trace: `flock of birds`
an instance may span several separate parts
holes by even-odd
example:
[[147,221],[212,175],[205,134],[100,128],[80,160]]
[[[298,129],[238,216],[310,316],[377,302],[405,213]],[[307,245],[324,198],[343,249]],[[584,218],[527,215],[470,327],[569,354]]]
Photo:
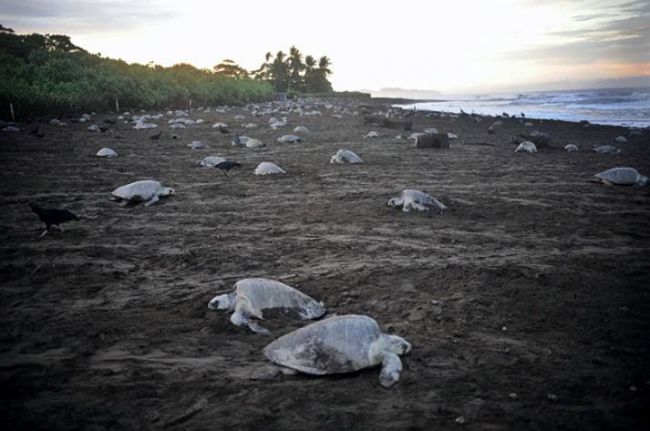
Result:
[[[343,373],[381,365],[380,384],[389,388],[398,381],[402,370],[401,356],[411,351],[411,345],[403,338],[381,332],[376,321],[369,316],[353,315],[335,315],[286,334],[269,344],[264,350],[264,355],[277,366],[265,368],[256,374],[257,378],[268,378],[294,371],[318,375]],[[246,326],[256,333],[269,334],[268,330],[260,325],[265,310],[278,309],[304,320],[320,319],[327,312],[324,304],[290,286],[275,280],[260,278],[251,278],[238,281],[233,292],[216,296],[207,304],[210,309],[232,311],[231,322],[238,326]],[[160,198],[173,195],[176,191],[154,180],[141,180],[119,187],[112,192],[113,197],[126,203],[141,203],[148,206],[157,202]],[[406,211],[436,211],[443,215],[448,206],[432,196],[419,190],[405,189],[400,196],[389,199],[386,205]],[[62,231],[62,224],[81,218],[66,209],[46,208],[30,202],[31,208],[45,225],[41,238],[54,227]],[[648,179],[633,168],[619,167],[596,174],[594,178],[606,184],[647,185]],[[245,145],[254,148],[264,145],[258,140],[234,133],[223,122],[213,125],[222,135],[235,135],[231,143],[235,146]],[[242,167],[241,163],[216,156],[207,156],[199,164],[222,170],[226,176],[233,169]],[[529,139],[547,140],[548,136],[537,132],[516,140],[517,152],[537,152],[536,144]],[[351,150],[341,149],[331,158],[330,163],[363,163],[362,159]],[[272,162],[261,162],[255,170],[255,174],[287,173]],[[135,129],[149,129],[157,126],[150,122],[153,117],[144,115],[124,122],[135,122]],[[278,111],[269,105],[250,108],[255,117]],[[277,142],[302,142],[302,138],[295,135],[283,135]],[[102,148],[96,155],[102,157],[114,157],[118,154],[110,148]],[[272,118],[269,125],[274,129],[287,124],[286,115],[279,120]],[[193,120],[180,121],[169,120],[174,129],[183,128]],[[295,103],[292,109],[303,114],[319,115]],[[148,137],[155,141],[160,140],[165,132],[161,131]],[[105,132],[102,127],[94,125],[87,129],[93,132]],[[298,126],[293,132],[309,132],[304,126]],[[196,141],[189,145],[193,148],[206,148],[201,146]],[[379,136],[375,131],[365,136],[371,138]],[[487,130],[493,134],[497,124]],[[413,134],[416,141],[421,134]],[[339,107],[341,113],[347,108]],[[430,134],[438,134],[431,129]]]

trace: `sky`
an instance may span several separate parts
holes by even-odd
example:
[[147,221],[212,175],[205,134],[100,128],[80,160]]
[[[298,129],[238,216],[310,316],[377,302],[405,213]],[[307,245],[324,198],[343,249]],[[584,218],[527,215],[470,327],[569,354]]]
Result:
[[248,70],[259,68],[266,52],[288,51],[294,44],[301,52],[317,57],[327,55],[332,61],[332,82],[335,90],[379,89],[389,87],[440,91],[445,94],[573,88],[589,88],[607,82],[609,86],[634,82],[633,77],[650,77],[650,0],[444,0],[377,0],[373,1],[241,0],[224,1],[172,0],[0,0],[0,24],[12,28],[18,33],[45,33],[70,35],[74,43],[90,52],[138,63],[152,62],[166,66],[182,62],[208,69],[224,59],[232,59]]

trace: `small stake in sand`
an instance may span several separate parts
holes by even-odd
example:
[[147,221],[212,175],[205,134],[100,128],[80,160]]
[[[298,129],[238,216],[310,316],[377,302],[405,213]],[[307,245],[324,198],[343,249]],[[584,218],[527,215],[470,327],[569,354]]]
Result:
[[14,104],[10,102],[9,104],[11,116],[13,122],[15,122],[15,115],[13,105]]

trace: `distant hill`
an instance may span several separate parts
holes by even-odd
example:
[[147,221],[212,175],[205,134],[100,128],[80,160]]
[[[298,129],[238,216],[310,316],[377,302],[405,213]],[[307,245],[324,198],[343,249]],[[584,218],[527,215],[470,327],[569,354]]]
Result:
[[383,88],[379,90],[360,90],[369,93],[374,97],[398,98],[411,99],[423,99],[427,100],[441,98],[442,93],[432,90],[411,89],[393,88]]

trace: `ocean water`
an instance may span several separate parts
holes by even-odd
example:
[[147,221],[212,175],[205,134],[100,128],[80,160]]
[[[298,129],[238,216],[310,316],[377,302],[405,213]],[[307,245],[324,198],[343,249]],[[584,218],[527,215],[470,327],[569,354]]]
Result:
[[525,93],[451,97],[441,101],[417,103],[399,106],[408,109],[426,110],[459,113],[461,109],[466,112],[487,115],[499,115],[505,112],[519,117],[522,112],[529,118],[575,121],[586,120],[594,124],[617,125],[632,127],[650,127],[650,87],[639,88],[580,90],[532,92]]

